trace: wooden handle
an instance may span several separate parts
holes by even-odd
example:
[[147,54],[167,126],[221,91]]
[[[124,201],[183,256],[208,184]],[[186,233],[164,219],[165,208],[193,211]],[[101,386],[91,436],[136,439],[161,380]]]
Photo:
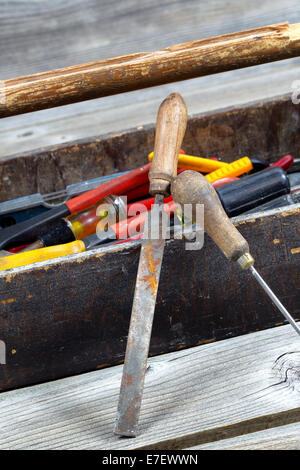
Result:
[[182,205],[187,204],[204,204],[204,224],[205,230],[218,246],[227,258],[236,261],[243,255],[249,252],[249,247],[247,242],[231,222],[224,210],[217,194],[214,188],[202,174],[192,171],[185,171],[177,176],[172,183],[171,191],[174,201]]
[[150,195],[161,194],[170,195],[170,184],[172,180],[177,174],[177,165],[180,149],[186,128],[187,120],[187,109],[184,101],[180,94],[172,93],[162,102],[159,108],[157,117],[154,149],[154,153],[151,168],[149,172],[150,188]]
[[138,53],[59,69],[22,77],[0,81],[0,117],[4,117],[111,95],[173,82],[284,59],[300,55],[300,24],[291,24],[286,22],[191,42],[175,45],[159,51]]

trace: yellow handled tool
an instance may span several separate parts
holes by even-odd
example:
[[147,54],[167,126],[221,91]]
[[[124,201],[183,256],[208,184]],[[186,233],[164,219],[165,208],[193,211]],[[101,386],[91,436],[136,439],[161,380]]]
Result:
[[[231,163],[227,163],[215,160],[194,156],[183,154],[179,154],[178,163],[178,168],[182,168],[186,170],[192,170],[205,173],[210,173],[205,177],[212,183],[215,181],[223,178],[228,177],[238,176],[247,172],[253,169],[253,165],[251,161],[248,157],[244,157],[235,161]],[[153,151],[148,155],[148,159],[152,162],[153,155]]]
[[[229,164],[221,161],[213,160],[210,159],[194,156],[183,154],[179,154],[178,163],[178,168],[182,168],[188,170],[192,170],[199,171],[205,173],[209,173],[214,171],[220,168],[227,167]],[[152,161],[153,157],[153,151],[148,156],[149,161]]]
[[19,253],[6,257],[0,258],[0,271],[27,265],[38,262],[44,261],[55,258],[68,255],[82,252],[86,250],[86,247],[84,242],[80,240],[79,240],[65,244],[42,248],[26,252]]
[[234,177],[239,176],[253,169],[253,165],[251,161],[248,157],[244,157],[229,164],[225,167],[220,168],[206,175],[205,176],[210,183],[212,183],[220,179],[227,177]]

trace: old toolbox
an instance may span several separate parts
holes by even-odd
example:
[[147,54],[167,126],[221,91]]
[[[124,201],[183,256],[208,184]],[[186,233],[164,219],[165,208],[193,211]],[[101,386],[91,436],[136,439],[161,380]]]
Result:
[[[88,252],[0,273],[0,340],[6,344],[6,363],[0,367],[0,391],[50,380],[116,364],[122,361],[125,349],[139,254],[139,242],[133,242],[115,247],[101,248]],[[166,245],[154,322],[150,354],[159,354],[283,324],[282,316],[259,290],[259,286],[236,266],[223,260],[223,256],[211,240],[206,237],[204,247],[201,251],[185,251],[183,240],[171,240]],[[70,183],[136,167],[145,163],[154,141],[154,125],[131,130],[117,135],[107,135],[40,150],[34,153],[14,156],[0,162],[1,181],[0,194],[1,201],[37,192],[45,193],[63,188]],[[299,158],[300,140],[300,108],[291,101],[290,95],[210,114],[193,116],[189,121],[183,147],[187,153],[204,156],[220,155],[228,162],[245,155],[258,157],[271,162],[289,153]],[[248,241],[258,269],[295,318],[300,320],[300,236],[299,224],[300,204],[282,209],[236,218],[238,228]]]

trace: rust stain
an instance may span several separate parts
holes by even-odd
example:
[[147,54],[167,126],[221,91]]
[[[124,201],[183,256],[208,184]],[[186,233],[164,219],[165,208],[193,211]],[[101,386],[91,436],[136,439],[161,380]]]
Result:
[[249,220],[240,221],[233,225],[239,225],[249,223],[256,223],[257,221],[257,219],[247,219]]
[[157,291],[158,285],[156,274],[156,267],[160,264],[160,260],[154,262],[152,255],[152,251],[151,246],[146,246],[145,249],[145,254],[147,258],[149,269],[150,274],[146,276],[143,277],[143,281],[147,283],[149,288],[150,289],[151,289],[153,295]]
[[274,245],[275,244],[279,244],[280,242],[280,240],[276,238],[273,240]]
[[296,214],[296,213],[300,213],[300,208],[296,208],[298,209],[292,209],[294,210],[282,212],[277,215],[284,217],[285,217]]
[[112,366],[110,365],[112,364],[108,364],[104,363],[104,364],[96,366],[96,369],[100,369],[104,368]]
[[290,250],[291,252],[291,254],[295,254],[300,253],[300,247],[296,247],[298,248],[294,248]]
[[215,338],[211,338],[213,339],[202,340],[198,341],[197,344],[198,345],[206,344],[211,343],[216,341]]
[[127,387],[131,385],[132,385],[133,381],[132,379],[132,375],[130,374],[128,374],[124,373],[123,376],[123,383],[125,387]]
[[12,279],[17,275],[15,274],[9,274],[5,276],[6,282],[9,283],[10,283]]
[[143,281],[147,282],[149,289],[151,289],[153,295],[157,290],[158,284],[155,275],[151,275],[153,276],[144,276]]
[[79,258],[75,260],[77,263],[81,263],[84,262],[85,258],[83,257],[84,258]]
[[156,262],[156,263],[153,261],[152,252],[151,246],[146,246],[145,250],[148,261],[149,266],[151,273],[154,273],[156,268],[159,263],[159,261]]
[[2,300],[0,303],[4,305],[7,304],[12,303],[16,301],[16,298],[8,298],[10,299]]

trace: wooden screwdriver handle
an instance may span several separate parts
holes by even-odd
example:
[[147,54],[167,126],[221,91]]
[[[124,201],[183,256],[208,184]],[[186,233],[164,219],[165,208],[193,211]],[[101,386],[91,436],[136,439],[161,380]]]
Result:
[[185,171],[177,176],[172,183],[171,191],[174,201],[182,205],[187,204],[192,204],[194,213],[196,204],[204,204],[204,226],[205,230],[214,241],[228,259],[236,261],[243,255],[249,252],[249,247],[247,242],[231,222],[224,210],[217,194],[214,188],[202,174],[194,171]]
[[176,93],[171,93],[161,104],[157,113],[154,153],[151,168],[149,172],[150,188],[150,195],[161,194],[170,195],[170,184],[172,180],[177,174],[177,165],[180,149],[186,128],[187,120],[187,109],[184,101],[180,94]]

